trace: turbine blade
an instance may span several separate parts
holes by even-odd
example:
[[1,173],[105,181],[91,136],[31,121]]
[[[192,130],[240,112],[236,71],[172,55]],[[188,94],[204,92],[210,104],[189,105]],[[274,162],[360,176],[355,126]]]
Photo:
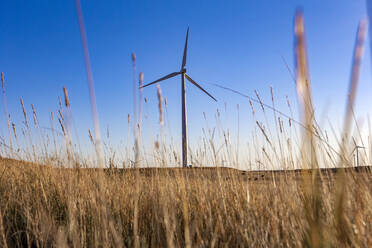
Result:
[[217,102],[217,100],[210,94],[205,90],[198,84],[186,74],[184,74],[187,80],[188,80],[197,87],[205,93],[210,97]]
[[183,70],[186,65],[187,50],[188,40],[189,27],[188,26],[187,31],[185,45],[184,50],[182,64],[181,71]]
[[139,88],[143,88],[151,85],[164,80],[171,78],[180,74],[182,73],[180,72],[175,72],[171,73],[157,80],[142,86]]

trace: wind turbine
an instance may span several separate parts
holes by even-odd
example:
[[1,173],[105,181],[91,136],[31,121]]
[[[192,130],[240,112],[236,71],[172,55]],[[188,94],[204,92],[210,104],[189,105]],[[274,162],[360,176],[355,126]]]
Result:
[[357,145],[353,136],[353,141],[355,146],[353,150],[352,151],[353,154],[356,150],[356,167],[359,167],[359,149],[366,149],[366,147]]
[[188,39],[189,27],[187,30],[184,50],[181,68],[181,70],[176,72],[171,73],[159,79],[145,85],[140,88],[143,88],[165,80],[176,76],[181,75],[181,84],[182,106],[182,163],[183,167],[187,167],[187,124],[186,101],[186,95],[185,82],[185,78],[191,83],[197,87],[206,94],[214,100],[217,101],[214,97],[205,90],[189,76],[186,73],[186,61],[187,53]]

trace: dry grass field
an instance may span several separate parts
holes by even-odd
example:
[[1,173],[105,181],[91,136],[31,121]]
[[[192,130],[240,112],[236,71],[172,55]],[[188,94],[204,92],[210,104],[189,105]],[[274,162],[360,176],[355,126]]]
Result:
[[[127,169],[123,170],[77,169],[68,169],[30,164],[3,158],[0,163],[0,242],[2,247],[128,247],[136,245],[143,247],[232,247],[240,246],[251,247],[296,247],[300,246],[317,247],[371,247],[372,241],[372,190],[370,167],[358,170],[350,169],[334,171],[330,170],[271,172],[243,172],[238,170],[225,168],[191,169]],[[338,184],[342,177],[342,185]]]

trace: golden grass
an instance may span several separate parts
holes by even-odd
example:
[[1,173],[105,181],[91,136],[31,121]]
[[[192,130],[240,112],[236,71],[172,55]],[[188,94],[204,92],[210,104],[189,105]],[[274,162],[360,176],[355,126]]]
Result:
[[[133,226],[134,203],[136,193],[135,180],[139,181],[138,204],[138,242],[140,247],[148,246],[157,247],[176,246],[205,247],[222,246],[235,247],[239,246],[252,247],[287,247],[312,246],[307,230],[312,223],[307,222],[303,199],[306,195],[301,182],[301,172],[251,173],[226,168],[194,169],[148,169],[106,170],[102,175],[98,169],[58,169],[53,167],[28,164],[11,160],[0,160],[0,207],[3,223],[0,222],[0,243],[9,247],[29,245],[39,247],[62,246],[83,247],[129,247],[134,245]],[[337,175],[328,170],[320,174],[320,190],[323,197],[318,204],[317,213],[320,217],[319,233],[321,237],[320,243],[325,246],[336,247],[346,246],[367,247],[372,245],[372,189],[370,172],[357,172],[350,170],[346,172],[344,201],[346,206],[342,214],[345,220],[342,227],[346,230],[344,239],[338,238],[336,215],[336,196],[335,179]]]

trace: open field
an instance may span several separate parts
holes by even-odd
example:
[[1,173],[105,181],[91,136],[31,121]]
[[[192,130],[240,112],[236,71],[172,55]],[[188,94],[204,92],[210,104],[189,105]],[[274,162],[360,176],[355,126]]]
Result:
[[[20,246],[45,247],[112,247],[133,246],[137,241],[140,246],[170,247],[179,246],[196,247],[233,246],[260,247],[290,247],[315,244],[334,247],[346,246],[363,247],[371,247],[372,241],[372,188],[370,171],[349,169],[335,173],[331,170],[324,170],[312,180],[309,171],[304,173],[296,172],[244,172],[228,168],[154,169],[99,170],[95,169],[66,169],[22,163],[18,161],[3,159],[0,164],[0,243],[5,247],[5,239],[8,247]],[[343,204],[338,201],[340,186],[342,188]]]
[[[142,58],[137,62],[135,53],[123,53],[131,56],[133,78],[133,95],[126,84],[122,95],[113,74],[116,67],[113,63],[102,68],[98,62],[122,62],[122,57],[110,58],[123,50],[123,41],[116,41],[116,31],[102,25],[104,19],[119,19],[113,11],[106,11],[96,3],[86,9],[97,8],[95,12],[84,15],[80,0],[75,0],[75,4],[87,79],[82,78],[71,56],[79,52],[70,47],[65,31],[52,28],[66,44],[53,44],[68,62],[53,67],[65,69],[64,73],[54,73],[45,66],[26,66],[36,71],[41,82],[50,82],[50,76],[61,82],[71,82],[73,97],[70,104],[67,87],[63,86],[63,98],[58,95],[58,109],[50,110],[46,98],[40,100],[49,114],[40,118],[32,102],[30,110],[27,98],[19,98],[22,111],[19,115],[7,109],[5,73],[1,73],[3,108],[5,133],[0,127],[0,248],[21,247],[226,247],[372,247],[372,128],[368,117],[368,128],[362,126],[358,110],[355,105],[368,26],[366,19],[360,19],[356,34],[343,123],[333,123],[332,115],[339,115],[336,111],[319,118],[319,107],[314,105],[309,70],[304,15],[301,9],[296,10],[290,33],[278,30],[282,17],[276,19],[268,9],[274,9],[276,14],[284,12],[274,7],[273,3],[263,7],[260,22],[255,9],[253,20],[245,10],[240,19],[231,11],[213,16],[219,19],[214,29],[209,16],[206,28],[219,31],[212,44],[202,43],[201,49],[193,55],[212,49],[216,60],[224,69],[202,59],[192,70],[187,62],[188,46],[209,36],[202,28],[204,22],[195,20],[199,29],[189,45],[189,27],[184,42],[181,68],[155,79],[155,72],[164,66],[156,56],[161,56],[168,67],[170,50],[174,42],[163,29],[170,24],[177,26],[181,24],[167,20],[160,22],[163,31],[150,34],[139,26],[143,22],[154,28],[158,18],[170,15],[174,7],[156,5],[156,17],[145,12],[146,18],[136,22],[125,18],[117,25],[134,47],[139,42],[138,53]],[[339,95],[341,73],[335,63],[325,62],[331,49],[348,50],[341,43],[346,37],[333,34],[336,41],[332,43],[322,30],[318,35],[328,44],[316,53],[321,55],[315,78],[320,81],[322,88],[316,98],[327,98],[323,89],[329,89],[331,95]],[[270,94],[261,95],[255,89],[253,98],[244,87],[256,88],[250,83],[277,80],[280,97],[290,77],[295,84],[297,101],[293,106],[288,96],[277,98],[270,82]],[[281,56],[289,75],[277,78],[277,62],[264,54],[284,49],[284,42],[274,34],[293,34],[294,48]],[[187,119],[186,83],[220,105],[207,106],[205,99],[189,101],[200,115]],[[247,19],[254,27],[245,38],[242,31],[233,33],[233,26],[225,26],[231,35],[222,34],[226,13],[231,12],[241,26],[248,29],[241,21]],[[171,93],[164,97],[159,83],[175,77],[180,78],[181,94]],[[90,127],[81,89],[75,87],[84,79],[88,82],[90,104],[93,120]],[[99,76],[100,88],[97,95],[105,107],[99,122],[93,75],[105,69],[110,77]],[[90,60],[84,16],[90,21],[88,28],[97,27],[92,36],[106,39],[93,42],[94,62]],[[18,64],[10,69],[10,82],[30,81],[27,72],[19,71]],[[197,75],[200,68],[215,72],[200,78],[203,86],[189,76],[190,70]],[[332,23],[328,15],[322,18],[313,15],[310,35],[325,20]],[[238,43],[222,45],[228,37],[233,37],[251,51],[232,50]],[[43,52],[30,45],[33,64],[42,53],[54,58],[56,54]],[[34,85],[38,98],[53,91],[44,85]],[[41,17],[45,14],[67,18],[66,12],[56,14],[41,7],[42,12],[31,16]],[[143,72],[137,73],[137,65],[150,70],[150,80],[145,82]],[[206,85],[223,91],[218,99],[205,89]],[[130,75],[120,64],[120,85]],[[9,40],[8,47],[21,54],[18,43]],[[208,11],[200,11],[200,17],[212,12],[214,4],[206,4]],[[156,84],[156,96],[143,95]],[[35,23],[35,27],[24,33],[31,36],[41,25]],[[109,40],[114,40],[121,46],[112,51]],[[321,77],[320,67],[331,74],[328,79]],[[171,129],[171,124],[180,116],[180,127]],[[174,113],[175,100],[180,100],[181,110]],[[266,33],[270,25],[274,32],[267,37],[257,31]],[[342,11],[342,18],[343,36],[347,25]],[[293,68],[284,58],[294,56]],[[194,19],[198,16],[177,5]],[[336,90],[328,85],[329,81],[337,82]],[[21,94],[23,86],[16,84],[17,94]],[[133,113],[129,108],[128,99],[133,100]],[[100,30],[110,31],[110,35],[101,35]],[[258,36],[262,40],[247,45]],[[75,117],[83,123],[84,128],[75,122]],[[218,76],[226,68],[226,77]],[[49,36],[50,31],[43,31],[42,36]],[[46,78],[35,68],[42,68]],[[25,23],[14,28],[17,32]],[[324,11],[311,10],[318,15]],[[100,69],[94,72],[91,64]],[[30,40],[39,42],[40,36]],[[131,13],[142,13],[129,8]],[[93,24],[91,18],[99,15]],[[203,116],[205,124],[198,123]],[[127,23],[136,24],[128,29]],[[165,7],[168,13],[160,12]],[[50,20],[41,19],[43,24]],[[113,129],[108,125],[114,122]],[[369,10],[372,14],[371,0]]]

